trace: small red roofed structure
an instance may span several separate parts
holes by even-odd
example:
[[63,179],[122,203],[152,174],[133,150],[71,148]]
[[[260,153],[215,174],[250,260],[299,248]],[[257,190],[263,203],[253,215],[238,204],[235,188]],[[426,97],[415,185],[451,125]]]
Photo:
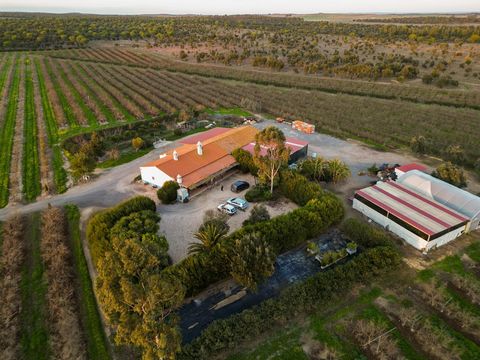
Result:
[[396,175],[399,177],[407,172],[414,170],[422,171],[423,172],[427,172],[428,168],[426,166],[419,164],[415,163],[411,163],[409,164],[403,165],[399,167],[398,166],[395,170]]

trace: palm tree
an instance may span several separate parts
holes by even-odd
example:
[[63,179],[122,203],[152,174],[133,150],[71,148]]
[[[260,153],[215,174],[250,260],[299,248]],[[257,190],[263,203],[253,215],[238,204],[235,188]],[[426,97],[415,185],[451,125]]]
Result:
[[346,164],[341,161],[337,159],[332,159],[334,160],[329,161],[328,168],[329,174],[332,182],[335,184],[340,181],[347,179],[351,174],[350,170]]
[[191,243],[188,248],[188,255],[197,254],[203,254],[207,253],[211,251],[224,239],[226,235],[228,230],[213,223],[210,223],[203,226],[201,230],[194,234],[195,238],[201,242]]

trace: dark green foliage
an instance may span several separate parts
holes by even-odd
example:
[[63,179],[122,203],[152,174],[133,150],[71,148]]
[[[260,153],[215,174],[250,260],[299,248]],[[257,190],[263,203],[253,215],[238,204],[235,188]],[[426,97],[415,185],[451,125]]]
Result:
[[248,190],[245,195],[245,199],[250,202],[259,202],[271,200],[275,195],[270,192],[268,187],[261,185],[256,185]]
[[164,204],[171,204],[175,202],[177,198],[177,191],[179,187],[178,183],[174,181],[166,181],[161,188],[157,190],[157,196],[160,201]]
[[279,188],[282,194],[286,197],[300,206],[304,206],[307,202],[315,197],[323,195],[323,191],[319,184],[310,181],[304,176],[299,173],[292,171],[288,170],[281,173],[281,179]]
[[264,221],[270,220],[270,215],[265,205],[261,204],[256,204],[252,209],[249,218],[243,222],[243,226],[251,225]]
[[187,289],[187,295],[192,295],[214,282],[226,278],[225,269],[228,269],[228,260],[231,248],[235,241],[255,232],[266,240],[276,254],[282,253],[295,247],[309,239],[318,236],[328,228],[342,219],[344,211],[341,201],[333,195],[328,193],[324,193],[319,197],[313,198],[303,207],[294,210],[286,214],[275,217],[270,220],[261,222],[241,228],[230,235],[218,245],[225,256],[219,256],[218,252],[214,252],[211,256],[204,254],[190,256],[178,263],[168,268],[164,271],[179,278]]
[[99,258],[104,255],[105,251],[110,248],[110,230],[120,219],[133,213],[146,210],[156,211],[156,205],[154,201],[144,196],[138,196],[124,202],[112,208],[101,211],[91,217],[87,225],[87,237],[93,262],[96,264]]
[[392,242],[391,237],[385,232],[377,228],[357,219],[353,218],[350,218],[345,220],[341,226],[342,232],[351,240],[364,248],[368,248],[380,246],[391,246]]
[[283,324],[299,314],[312,312],[328,300],[344,295],[356,283],[365,283],[381,274],[396,268],[400,262],[400,255],[390,247],[379,247],[367,250],[346,264],[334,268],[326,272],[321,272],[300,283],[293,285],[276,298],[270,299],[257,306],[225,319],[215,321],[196,339],[184,348],[179,359],[208,359],[222,350],[237,347],[242,341],[252,339],[265,332]]
[[240,149],[233,150],[232,155],[239,164],[239,167],[242,172],[252,174],[253,176],[257,176],[258,170],[258,169],[254,162],[252,154],[249,152],[240,148]]

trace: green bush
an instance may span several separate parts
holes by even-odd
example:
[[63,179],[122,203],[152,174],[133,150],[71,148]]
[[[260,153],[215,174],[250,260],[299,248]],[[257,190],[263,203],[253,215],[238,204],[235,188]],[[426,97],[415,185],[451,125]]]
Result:
[[259,202],[271,200],[273,196],[270,192],[269,188],[264,186],[258,185],[256,185],[248,190],[245,195],[245,199],[250,202]]
[[299,173],[290,170],[286,170],[281,173],[279,189],[282,194],[289,199],[298,205],[303,207],[307,202],[316,197],[322,196],[324,193],[320,185],[316,183],[310,181],[304,176]]
[[178,183],[174,181],[168,181],[164,183],[164,184],[161,188],[157,190],[157,196],[162,203],[165,204],[171,204],[175,202],[177,198],[177,191],[179,187]]
[[190,359],[208,359],[222,350],[236,348],[243,341],[252,339],[263,333],[276,327],[281,326],[299,314],[311,313],[327,301],[343,295],[353,286],[358,283],[366,283],[381,274],[396,268],[400,262],[400,255],[390,247],[380,247],[373,249],[369,249],[356,257],[346,264],[337,266],[328,271],[318,273],[301,283],[297,283],[286,290],[278,297],[267,300],[252,308],[224,319],[215,321],[203,331],[201,335],[192,342],[184,347],[179,357],[183,360]]
[[368,224],[359,220],[353,218],[349,218],[342,224],[341,229],[344,234],[351,240],[357,244],[365,248],[368,248],[380,246],[389,246],[393,245],[391,237],[387,233]]
[[114,207],[96,213],[89,219],[86,232],[91,256],[94,264],[96,265],[98,260],[110,246],[110,230],[120,219],[131,214],[132,213],[147,210],[156,211],[156,205],[154,201],[147,197],[139,196],[128,200]]
[[460,188],[465,187],[467,183],[466,177],[464,172],[461,168],[455,165],[450,162],[441,164],[433,173],[432,171],[432,176],[433,176]]
[[179,278],[187,289],[187,295],[192,295],[203,289],[210,284],[225,278],[229,263],[229,258],[231,247],[235,240],[243,238],[249,234],[257,233],[267,241],[277,255],[291,249],[311,238],[317,237],[329,227],[341,220],[344,214],[344,210],[341,201],[332,194],[325,193],[320,197],[312,199],[303,207],[273,218],[269,220],[246,226],[232,233],[220,245],[222,257],[217,252],[210,255],[193,255],[166,269],[166,272]]
[[261,204],[256,204],[252,209],[249,218],[243,222],[243,226],[252,225],[263,221],[267,221],[270,220],[270,215],[265,205]]
[[239,149],[235,149],[232,153],[232,155],[239,164],[239,167],[242,172],[252,174],[253,176],[257,176],[258,170],[257,166],[254,163],[253,157],[251,153],[247,151],[240,148]]

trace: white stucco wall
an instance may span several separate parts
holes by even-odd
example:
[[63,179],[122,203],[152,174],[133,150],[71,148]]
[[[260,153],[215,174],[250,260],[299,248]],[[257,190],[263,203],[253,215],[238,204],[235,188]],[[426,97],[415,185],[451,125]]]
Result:
[[465,231],[465,226],[452,231],[434,240],[429,242],[418,236],[369,207],[356,199],[353,199],[353,208],[357,210],[375,222],[398,236],[417,249],[423,251],[427,251],[434,247],[439,247],[453,240],[459,236]]
[[175,180],[160,170],[156,167],[152,166],[149,167],[140,167],[140,171],[142,180],[143,181],[150,184],[158,186],[159,188],[163,186],[163,184],[167,181],[173,181]]

